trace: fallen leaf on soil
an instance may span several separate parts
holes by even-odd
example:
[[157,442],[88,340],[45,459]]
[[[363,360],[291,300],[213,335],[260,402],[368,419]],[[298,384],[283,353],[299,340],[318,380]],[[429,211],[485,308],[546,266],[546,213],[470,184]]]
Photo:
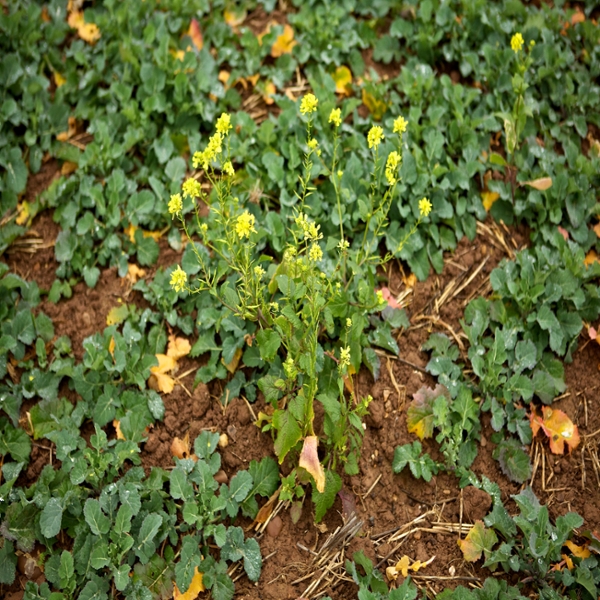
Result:
[[174,589],[173,594],[173,600],[194,600],[198,597],[199,593],[205,591],[205,587],[203,583],[203,573],[199,572],[197,567],[195,567],[193,577],[190,586],[186,592],[182,593],[179,591],[175,582],[173,582]]
[[114,351],[116,346],[115,341],[113,336],[112,335],[109,344],[109,349],[108,347],[109,352],[114,359]]
[[600,239],[600,222],[593,227],[593,231],[596,233],[597,237],[599,237]]
[[338,493],[338,495],[342,502],[342,512],[344,519],[347,519],[357,512],[356,505],[356,500],[354,494],[350,491],[343,487]]
[[273,97],[277,90],[275,86],[272,82],[268,81],[264,85],[264,90],[262,94],[263,101],[268,105],[272,105],[275,101]]
[[119,324],[123,322],[127,317],[129,313],[129,309],[127,304],[121,304],[114,307],[108,312],[106,319],[106,325],[109,326]]
[[348,96],[351,94],[352,74],[349,68],[343,65],[336,69],[332,76],[334,81],[336,85],[336,93],[346,96]]
[[118,440],[124,440],[126,439],[121,430],[120,425],[120,421],[118,420],[113,420],[113,425],[115,429],[116,432],[116,436]]
[[186,35],[190,37],[196,49],[199,51],[203,48],[203,38],[199,23],[195,18],[192,18],[189,28]]
[[278,36],[271,49],[271,56],[275,58],[282,56],[282,55],[291,53],[293,48],[297,43],[294,39],[294,29],[288,24],[286,24],[282,33]]
[[584,559],[590,557],[591,553],[589,549],[585,546],[579,546],[570,540],[566,540],[563,545],[569,548],[574,556]]
[[24,202],[18,204],[18,214],[15,221],[17,225],[24,225],[28,221],[30,214],[30,204],[26,201],[22,201]]
[[[566,565],[569,570],[573,570],[574,566],[572,559],[567,555],[565,554],[561,554],[561,556],[566,564]],[[560,564],[562,563],[558,563],[552,570],[556,570],[561,571]]]
[[241,348],[237,348],[232,359],[229,363],[225,363],[224,359],[222,357],[221,362],[230,373],[234,374],[237,369],[240,360],[242,356],[243,352]]
[[191,350],[191,345],[189,341],[185,338],[179,337],[174,336],[172,333],[169,337],[167,352],[167,356],[168,356],[176,360],[176,361],[183,357],[188,355]]
[[410,564],[410,558],[405,554],[398,562],[397,564],[386,569],[386,575],[389,581],[396,580],[399,574],[406,578],[408,575],[408,571],[410,570],[416,573],[421,569],[429,565],[435,559],[435,555],[425,562],[422,562],[418,560]]
[[500,195],[496,192],[486,191],[481,192],[482,202],[485,209],[488,213],[494,203],[499,199]]
[[404,285],[408,288],[414,288],[417,282],[417,278],[415,274],[413,273],[412,273],[407,276],[402,276],[402,278]]
[[521,182],[519,185],[524,186],[526,185],[540,191],[545,191],[551,187],[553,182],[552,177],[545,177],[539,178],[534,180]]
[[281,488],[274,492],[267,502],[262,506],[255,517],[253,525],[259,525],[265,523],[273,512],[275,504],[279,496]]
[[362,101],[369,111],[375,121],[380,121],[388,107],[387,103],[382,100],[377,98],[371,94],[363,87],[362,94]]
[[83,11],[73,11],[68,16],[67,22],[72,29],[76,29],[80,38],[91,45],[93,45],[101,38],[101,33],[97,25],[85,22]]
[[467,535],[464,540],[458,540],[458,544],[466,561],[470,562],[474,562],[480,559],[483,552],[489,553],[498,539],[495,533],[492,529],[486,529],[482,521],[477,520],[474,525]]
[[172,456],[181,459],[190,458],[190,448],[189,431],[183,439],[176,437],[173,440],[170,448]]
[[151,374],[148,383],[151,388],[164,393],[170,393],[173,391],[175,383],[174,379],[168,374],[177,368],[177,362],[175,359],[164,354],[156,354],[159,363],[157,366],[151,367]]
[[318,444],[318,440],[317,436],[307,436],[304,440],[303,446],[299,461],[299,466],[305,469],[314,478],[317,489],[320,493],[323,493],[325,488],[325,475],[324,470],[319,460],[317,449]]
[[[142,230],[143,237],[147,238],[149,237],[153,239],[158,242],[167,229],[159,231],[148,231]],[[131,243],[135,243],[135,234],[138,228],[136,225],[131,224],[126,228],[124,229],[124,233],[128,236]]]
[[227,83],[229,80],[231,74],[230,72],[225,70],[221,70],[218,75],[218,79],[225,87],[227,90]]
[[579,445],[580,439],[578,429],[564,412],[560,410],[551,408],[547,406],[542,406],[543,418],[534,413],[530,414],[530,424],[534,437],[541,428],[545,434],[549,439],[550,450],[555,454],[563,454],[565,442],[572,451]]
[[135,284],[139,279],[146,276],[146,271],[137,266],[135,263],[129,263],[128,266],[127,279],[132,283],[130,284]]
[[76,126],[76,119],[73,117],[68,117],[68,131],[59,133],[56,137],[58,141],[64,142],[68,140],[75,135],[77,129]]
[[596,262],[599,262],[599,258],[596,252],[592,248],[586,255],[584,260],[584,264],[586,267],[591,265]]

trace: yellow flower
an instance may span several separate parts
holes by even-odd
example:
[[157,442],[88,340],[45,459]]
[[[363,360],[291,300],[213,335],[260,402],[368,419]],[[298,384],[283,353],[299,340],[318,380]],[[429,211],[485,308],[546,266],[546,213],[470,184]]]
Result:
[[398,166],[401,162],[401,158],[400,154],[396,151],[392,151],[389,155],[386,163],[385,176],[390,186],[395,184],[397,181],[397,174]]
[[373,126],[370,130],[367,137],[368,143],[369,148],[376,148],[381,142],[384,138],[383,129],[379,126]]
[[511,47],[514,52],[517,53],[521,50],[524,43],[524,40],[521,33],[518,32],[513,35],[511,41]]
[[316,111],[318,103],[318,99],[311,93],[308,93],[302,98],[300,108],[300,112],[303,114],[310,114]]
[[192,178],[188,178],[183,184],[182,188],[184,196],[187,196],[192,198],[201,196],[201,187],[200,183],[196,180]]
[[216,126],[216,131],[220,134],[224,136],[228,134],[229,130],[232,128],[230,115],[226,113],[222,113],[217,121]]
[[233,176],[235,173],[235,171],[231,162],[232,161],[227,161],[224,165],[222,170],[230,176]]
[[251,233],[257,232],[254,228],[255,221],[255,217],[246,210],[243,214],[239,215],[236,221],[235,228],[237,234],[240,239],[243,239],[244,237],[249,238]]
[[432,205],[430,201],[426,198],[422,198],[419,202],[419,207],[420,215],[421,217],[425,217],[429,215],[432,209]]
[[298,373],[293,360],[289,354],[283,364],[284,371],[287,378],[291,380],[295,379]]
[[342,369],[349,366],[350,364],[350,355],[351,351],[349,345],[348,347],[342,348],[340,350],[340,359],[338,367]]
[[342,251],[344,251],[349,248],[350,245],[348,241],[344,239],[345,240],[340,240],[337,245],[337,248],[341,250]]
[[187,278],[187,274],[183,271],[179,265],[178,265],[176,269],[172,272],[170,282],[171,287],[178,293],[182,291],[186,288]]
[[316,262],[322,259],[323,255],[323,253],[320,247],[317,243],[313,243],[309,251],[308,256],[310,261]]
[[376,291],[376,295],[378,300],[379,305],[381,305],[386,304],[386,300],[384,299],[382,289],[381,291],[380,289]]
[[318,141],[314,138],[313,138],[309,140],[307,144],[310,149],[315,150],[318,146]]
[[265,272],[263,268],[259,266],[255,266],[254,269],[254,273],[256,277],[260,280],[264,276]]
[[398,118],[394,120],[393,127],[393,133],[397,133],[402,134],[406,131],[407,127],[407,121],[401,116],[398,117]]
[[352,321],[351,318],[347,318],[346,321],[346,325],[349,329],[352,325]]
[[341,109],[339,108],[334,108],[336,109],[332,109],[330,113],[328,122],[333,123],[335,127],[339,127],[340,126],[342,121],[341,118]]
[[178,214],[182,212],[183,206],[182,199],[180,194],[173,194],[170,198],[168,205],[168,209],[169,213],[173,216]]
[[218,132],[209,138],[209,142],[204,151],[194,153],[193,158],[193,165],[195,169],[201,164],[205,171],[212,160],[216,158],[222,151],[222,145],[223,137],[221,133]]
[[201,233],[205,234],[207,233],[208,227],[207,223],[203,223],[200,225],[200,229]]

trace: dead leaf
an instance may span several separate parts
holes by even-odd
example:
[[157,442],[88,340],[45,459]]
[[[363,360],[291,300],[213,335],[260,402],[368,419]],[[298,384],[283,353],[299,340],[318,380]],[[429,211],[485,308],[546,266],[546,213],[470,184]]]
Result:
[[203,46],[203,38],[199,23],[195,18],[192,18],[189,28],[186,35],[190,37],[196,49],[196,50],[200,51]]
[[109,352],[114,359],[114,351],[116,346],[115,341],[113,336],[112,335],[109,344],[109,349],[108,347]]
[[18,214],[15,220],[16,224],[21,226],[25,224],[28,220],[30,216],[30,204],[26,201],[22,201],[24,202],[18,204]]
[[585,22],[586,18],[584,13],[577,7],[576,12],[572,15],[571,20],[571,25],[576,25],[574,24]]
[[263,101],[268,105],[272,105],[275,101],[273,97],[277,91],[275,86],[272,82],[268,81],[264,84],[262,95]]
[[175,582],[173,582],[173,600],[196,600],[200,592],[206,591],[203,582],[203,573],[199,572],[197,567],[195,567],[193,577],[190,586],[186,592],[182,593],[179,591]]
[[491,552],[492,548],[498,540],[494,530],[485,528],[483,522],[478,520],[471,529],[464,540],[458,539],[458,544],[466,561],[475,562],[485,553],[487,557]]
[[179,337],[174,336],[172,333],[169,337],[167,352],[167,356],[171,357],[176,361],[183,357],[188,355],[191,350],[191,345],[189,341],[185,338]]
[[69,161],[65,161],[62,165],[61,168],[61,172],[60,170],[62,176],[67,176],[71,174],[77,170],[78,168],[78,164],[74,162]]
[[58,141],[64,142],[67,141],[76,134],[77,128],[76,123],[76,119],[73,117],[68,117],[68,131],[59,133],[56,137]]
[[120,421],[118,420],[113,420],[113,428],[114,426],[116,432],[116,436],[118,440],[124,440],[126,439],[121,430],[120,425]]
[[297,43],[294,39],[294,30],[289,24],[285,24],[283,31],[276,39],[271,49],[271,56],[275,58],[282,56],[282,55],[291,53],[293,48]]
[[552,177],[543,177],[535,180],[520,182],[519,185],[524,186],[526,185],[540,191],[545,191],[551,187],[553,182]]
[[568,231],[560,226],[558,226],[557,229],[559,232],[563,237],[565,241],[568,241],[569,237],[569,235]]
[[593,231],[596,233],[597,237],[599,237],[600,239],[600,222],[593,227]]
[[586,255],[584,261],[584,265],[587,267],[591,265],[596,262],[599,262],[599,258],[596,252],[592,248]]
[[417,282],[417,278],[415,274],[413,273],[412,273],[407,276],[402,276],[402,278],[404,285],[408,288],[414,288]]
[[[565,562],[567,567],[570,571],[574,569],[574,565],[572,560],[569,556],[565,554],[561,554],[561,556]],[[560,565],[560,562],[553,571],[554,570],[558,570],[558,571],[562,570],[559,565]]]
[[413,394],[413,398],[407,410],[407,428],[409,433],[415,433],[422,440],[433,436],[434,422],[434,404],[437,399],[444,396],[449,402],[450,398],[450,394],[447,388],[441,384],[437,384],[435,388],[431,388],[423,385],[417,392]]
[[383,100],[377,98],[366,90],[366,88],[363,88],[362,93],[362,101],[369,111],[375,121],[380,121],[385,113],[388,107],[387,103]]
[[352,91],[351,87],[352,81],[352,74],[349,68],[343,65],[338,67],[335,71],[332,76],[334,81],[336,85],[336,93],[346,96],[350,95]]
[[57,89],[66,83],[66,78],[61,75],[58,71],[54,71],[53,75]]
[[410,564],[410,558],[405,554],[398,562],[397,564],[386,569],[386,575],[389,581],[395,581],[400,573],[405,579],[408,575],[409,570],[416,572],[432,563],[436,556],[433,556],[424,562],[417,560]]
[[305,469],[314,478],[317,489],[320,493],[323,493],[325,488],[325,473],[319,459],[317,450],[318,442],[318,436],[307,436],[304,441],[299,461],[299,466]]
[[49,14],[47,6],[43,6],[41,13],[41,17],[42,21],[47,22],[51,22],[51,18]]
[[86,23],[85,21],[83,12],[78,10],[70,13],[68,16],[67,22],[72,29],[76,29],[80,38],[91,45],[93,45],[101,38],[101,33],[97,25],[90,23]]
[[240,360],[242,356],[243,352],[241,348],[237,348],[232,359],[229,363],[225,363],[223,358],[221,358],[221,362],[230,373],[234,374],[237,369]]
[[227,83],[229,80],[231,74],[230,72],[225,70],[220,70],[218,76],[218,80],[224,85],[226,89],[228,88]]
[[566,540],[563,545],[569,548],[574,556],[583,559],[591,557],[591,553],[587,546],[579,546],[570,540]]
[[131,283],[131,284],[135,284],[139,279],[146,276],[146,271],[137,266],[135,263],[128,263],[128,267],[127,278]]
[[127,304],[123,303],[110,309],[107,315],[106,320],[106,325],[109,326],[113,325],[117,325],[123,322],[127,317],[129,313],[129,309]]
[[555,454],[563,454],[565,442],[572,451],[580,444],[580,439],[577,427],[562,410],[553,409],[548,406],[542,406],[543,418],[534,413],[530,414],[530,424],[534,437],[541,428],[545,434],[549,439],[550,450]]
[[488,212],[496,201],[500,197],[499,193],[495,192],[487,191],[481,191],[482,202],[484,207],[487,212]]
[[[150,231],[142,230],[143,237],[146,238],[150,237],[151,238],[158,242],[164,233],[169,228],[159,231]],[[124,229],[124,233],[128,236],[131,243],[135,243],[135,234],[138,228],[137,226],[131,224]]]
[[173,378],[168,374],[175,370],[177,366],[177,362],[175,359],[164,354],[156,354],[159,364],[150,368],[151,374],[148,383],[151,388],[164,393],[168,394],[172,392],[174,388],[175,382]]
[[178,437],[173,438],[170,449],[172,456],[181,459],[185,459],[190,457],[190,446],[189,431],[182,439]]
[[236,30],[245,21],[247,14],[247,10],[236,7],[233,7],[232,10],[224,10],[223,16],[225,21],[232,29]]

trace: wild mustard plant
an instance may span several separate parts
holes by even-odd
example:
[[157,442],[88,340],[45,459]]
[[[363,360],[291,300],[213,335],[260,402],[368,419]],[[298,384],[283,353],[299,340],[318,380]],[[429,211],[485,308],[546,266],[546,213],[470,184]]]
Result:
[[[338,168],[343,118],[340,108],[331,109],[322,135],[333,136],[332,156],[324,157],[315,131],[320,101],[311,93],[302,98],[299,109],[306,131],[302,173],[298,178],[297,200],[288,221],[288,243],[278,263],[260,252],[261,226],[251,205],[243,206],[235,194],[235,172],[230,153],[231,117],[223,113],[204,151],[193,154],[193,166],[200,169],[204,186],[194,177],[184,182],[181,194],[172,195],[167,207],[172,216],[178,218],[201,268],[197,282],[192,286],[179,265],[170,277],[173,290],[193,293],[208,290],[237,316],[255,322],[259,328],[254,337],[261,359],[272,366],[258,384],[271,408],[258,416],[264,431],[273,431],[275,451],[281,463],[290,452],[299,453],[301,469],[289,481],[312,475],[316,497],[325,493],[325,485],[340,479],[334,472],[343,464],[348,473],[357,473],[363,430],[362,422],[372,398],[356,398],[352,379],[364,359],[363,350],[368,344],[364,331],[369,325],[368,315],[381,311],[387,305],[376,285],[376,270],[397,254],[418,225],[431,212],[431,203],[424,197],[419,203],[420,219],[394,252],[381,257],[378,249],[388,223],[387,217],[396,193],[402,161],[402,138],[408,123],[400,116],[395,121],[391,138],[394,149],[387,153],[386,134],[381,126],[372,126],[366,139],[373,161],[368,202],[360,205],[362,229],[350,239],[345,232],[341,187],[343,172]],[[312,173],[316,163],[334,186],[340,227],[338,239],[325,239],[320,224],[312,220],[306,201],[312,192]],[[194,242],[183,210],[186,198],[191,198],[198,236],[207,253]],[[322,433],[315,430],[315,400],[322,404],[326,415]],[[199,201],[209,205],[209,218],[200,218]],[[324,442],[325,452],[322,462],[316,454],[318,440]],[[289,499],[301,494],[288,481]]]

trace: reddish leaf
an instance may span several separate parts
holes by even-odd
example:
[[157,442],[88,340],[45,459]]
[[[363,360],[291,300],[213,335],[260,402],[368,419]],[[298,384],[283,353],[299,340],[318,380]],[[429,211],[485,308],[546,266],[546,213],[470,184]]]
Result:
[[191,39],[196,49],[199,51],[203,48],[203,38],[199,23],[194,17],[190,23],[189,30],[188,28],[187,34]]
[[563,411],[546,406],[542,407],[543,418],[534,413],[530,414],[530,422],[533,435],[536,435],[540,427],[549,439],[550,450],[555,454],[563,454],[565,442],[572,451],[579,445],[580,439],[577,427]]

